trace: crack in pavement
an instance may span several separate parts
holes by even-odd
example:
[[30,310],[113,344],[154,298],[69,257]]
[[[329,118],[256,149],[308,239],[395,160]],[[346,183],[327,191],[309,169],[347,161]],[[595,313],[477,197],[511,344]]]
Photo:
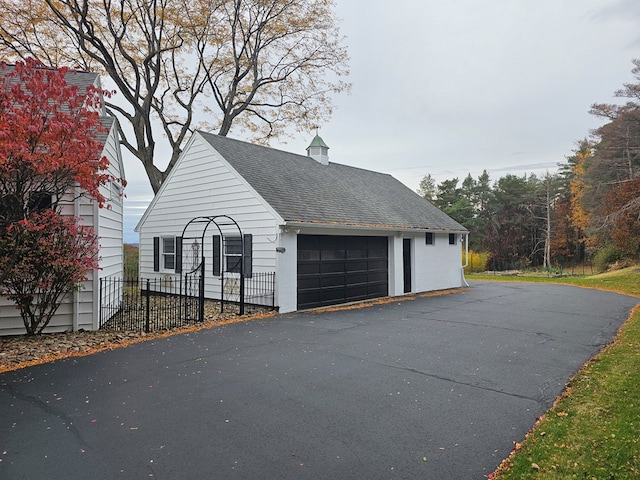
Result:
[[[532,401],[546,408],[546,396],[544,392],[544,387],[540,390],[541,398],[536,398],[516,393],[509,392],[477,383],[466,382],[428,372],[422,371],[412,367],[398,365],[394,365],[375,361],[352,355],[341,353],[338,354],[346,357],[355,359],[384,367],[405,371],[415,374],[459,385],[478,389],[525,400]],[[546,382],[547,388],[553,380]]]
[[481,385],[477,383],[466,382],[431,373],[425,372],[411,367],[401,366],[396,366],[382,363],[372,362],[382,366],[410,372],[416,374],[449,382],[455,384],[479,389],[484,391],[488,391],[516,398],[532,401],[542,405],[542,400],[524,395],[511,392],[507,392],[499,389]]
[[62,422],[77,440],[79,445],[88,449],[90,446],[83,437],[78,428],[73,423],[69,416],[61,410],[50,405],[46,402],[35,396],[21,394],[14,386],[3,384],[5,391],[17,399],[30,404],[41,411],[62,421]]
[[[445,319],[434,317],[427,318],[426,316],[436,312],[423,312],[423,313],[403,317],[409,319],[414,319],[421,318],[428,321],[447,324],[451,324],[468,326],[520,333],[531,335],[541,338],[540,345],[544,344],[550,341],[556,341],[561,338],[548,333],[529,330],[478,323],[470,321],[464,321]],[[594,337],[592,341],[588,343],[575,342],[570,339],[563,339],[567,344],[594,347],[603,347],[608,343],[598,340],[598,338],[603,336],[603,332],[598,332]]]

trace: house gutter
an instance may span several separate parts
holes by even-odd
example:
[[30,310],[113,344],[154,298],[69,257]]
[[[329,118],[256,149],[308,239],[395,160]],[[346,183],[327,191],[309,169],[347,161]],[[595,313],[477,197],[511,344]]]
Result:
[[296,222],[286,222],[279,227],[284,230],[288,228],[293,229],[311,228],[312,229],[327,229],[327,228],[343,230],[382,230],[392,232],[406,232],[423,233],[427,232],[442,233],[456,233],[468,236],[468,230],[450,229],[418,228],[419,227],[405,227],[382,225],[352,224],[330,223]]

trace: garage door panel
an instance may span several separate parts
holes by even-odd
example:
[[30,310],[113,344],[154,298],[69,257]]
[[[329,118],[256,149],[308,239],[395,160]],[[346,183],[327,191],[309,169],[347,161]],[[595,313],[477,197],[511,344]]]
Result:
[[368,257],[368,250],[366,249],[348,249],[346,252],[346,256],[347,260],[362,259],[367,259]]
[[321,261],[328,261],[337,260],[342,261],[345,259],[346,251],[338,249],[331,249],[327,250],[320,250],[320,256]]
[[382,296],[386,296],[388,291],[388,287],[387,284],[380,283],[378,284],[369,284],[368,286],[369,298],[377,298]]
[[299,276],[298,281],[298,290],[308,290],[319,289],[321,286],[319,277],[300,278]]
[[360,286],[358,287],[351,287],[347,289],[347,293],[351,301],[356,301],[365,300],[369,298],[368,294],[368,290],[366,286]]
[[388,295],[388,237],[298,235],[298,309],[324,306]]
[[383,259],[387,259],[388,257],[388,252],[387,248],[375,248],[369,250],[369,254],[368,258],[372,259],[376,258]]
[[383,271],[386,273],[388,270],[388,262],[385,258],[384,260],[369,260],[368,265],[369,263],[368,270],[371,271]]
[[349,261],[345,263],[345,272],[365,272],[369,270],[369,262],[365,260],[360,260],[358,261]]
[[298,292],[298,309],[305,309],[320,306],[320,300],[319,291],[317,290],[314,292]]
[[343,261],[339,262],[332,261],[330,262],[323,262],[319,264],[320,274],[333,274],[337,273],[340,274],[344,274],[345,269],[345,265]]
[[344,249],[347,245],[347,237],[342,236],[324,235],[317,235],[319,247],[324,250],[335,249]]
[[331,302],[324,305],[331,304],[335,304],[336,301],[342,301],[345,295],[345,291],[344,286],[340,286],[336,287],[330,287],[321,289],[320,293],[320,297],[321,301],[326,302]]
[[316,263],[302,263],[298,262],[298,276],[305,275],[316,275],[320,274],[320,264]]
[[304,250],[300,251],[299,249],[298,254],[298,260],[301,261],[312,261],[317,262],[320,258],[320,254],[319,250]]
[[298,251],[308,249],[313,250],[317,250],[319,247],[319,240],[318,236],[304,235],[298,235],[297,240],[298,247]]
[[367,272],[360,272],[358,273],[353,273],[347,274],[346,279],[346,285],[357,285],[364,284],[366,285],[369,281],[369,276]]
[[319,283],[321,288],[324,287],[339,287],[343,288],[345,284],[345,279],[344,275],[325,275],[320,278]]
[[368,279],[369,283],[376,284],[381,283],[386,285],[387,283],[387,276],[386,272],[369,272],[368,276],[369,280]]

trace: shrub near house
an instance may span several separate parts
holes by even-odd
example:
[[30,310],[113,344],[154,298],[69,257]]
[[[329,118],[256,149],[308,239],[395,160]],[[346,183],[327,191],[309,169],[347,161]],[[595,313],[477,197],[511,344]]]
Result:
[[[68,294],[76,290],[99,266],[95,226],[82,224],[73,208],[92,203],[92,209],[105,205],[110,199],[105,194],[118,179],[110,172],[110,162],[103,154],[108,131],[103,125],[113,125],[100,116],[102,91],[90,84],[81,88],[66,81],[72,73],[67,68],[55,69],[44,68],[37,61],[29,60],[12,66],[0,64],[0,193],[0,292],[15,304],[28,334],[41,333],[51,321]],[[84,73],[83,79],[95,80],[97,75]]]

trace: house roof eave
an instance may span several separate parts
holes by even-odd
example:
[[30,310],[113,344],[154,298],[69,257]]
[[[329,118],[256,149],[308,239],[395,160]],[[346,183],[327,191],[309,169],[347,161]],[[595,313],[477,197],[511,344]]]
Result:
[[416,233],[432,232],[468,234],[469,230],[423,227],[402,226],[371,224],[356,224],[350,223],[328,222],[292,221],[286,221],[279,226],[283,229],[292,228],[298,229],[303,228],[319,229],[322,228],[328,228],[342,230],[379,230],[387,232],[418,232]]

